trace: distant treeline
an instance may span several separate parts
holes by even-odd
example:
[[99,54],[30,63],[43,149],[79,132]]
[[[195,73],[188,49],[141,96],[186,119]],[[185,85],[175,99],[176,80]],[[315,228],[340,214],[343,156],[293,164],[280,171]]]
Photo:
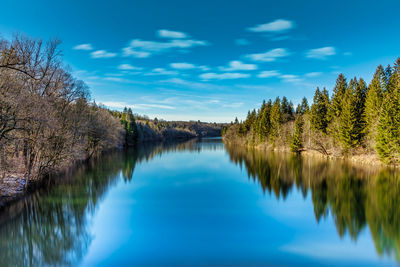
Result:
[[153,120],[133,114],[132,110],[126,108],[122,111],[111,111],[91,101],[89,90],[83,81],[75,79],[70,73],[62,61],[58,40],[53,40],[46,42],[39,40],[17,35],[10,41],[0,39],[0,185],[4,178],[24,176],[27,186],[30,180],[36,180],[54,171],[65,168],[76,162],[88,159],[103,152],[117,147],[132,146],[138,141],[174,139],[187,139],[198,136],[214,136],[222,130],[222,125],[211,124],[196,122],[169,122]]
[[331,97],[326,89],[316,89],[312,105],[309,107],[306,97],[295,109],[291,101],[286,98],[264,101],[260,109],[249,111],[246,121],[240,122],[236,119],[231,125],[223,130],[224,139],[231,142],[239,142],[254,145],[262,144],[267,146],[289,148],[294,152],[300,152],[305,149],[318,151],[327,155],[340,156],[358,154],[365,154],[372,155],[377,153],[381,161],[388,164],[398,164],[400,160],[400,57],[392,68],[389,64],[386,68],[378,66],[372,80],[368,86],[363,79],[352,78],[348,83],[343,74],[339,74]]

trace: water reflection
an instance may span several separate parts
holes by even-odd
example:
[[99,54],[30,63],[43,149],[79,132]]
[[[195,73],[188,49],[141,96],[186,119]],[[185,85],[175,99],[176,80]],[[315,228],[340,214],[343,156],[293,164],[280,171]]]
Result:
[[[121,176],[126,182],[132,180],[135,166],[138,162],[151,160],[156,156],[160,156],[164,153],[187,150],[195,152],[199,152],[206,147],[199,145],[198,140],[192,140],[184,143],[173,143],[147,144],[130,151],[110,153],[97,160],[92,162],[87,166],[82,166],[56,186],[52,186],[35,192],[26,198],[1,211],[0,216],[0,265],[14,266],[73,265],[79,262],[86,253],[92,239],[89,229],[90,225],[90,220],[99,204],[109,189]],[[208,143],[207,149],[217,149],[216,141]]]
[[[288,199],[292,191],[301,192],[305,199],[310,193],[314,210],[315,220],[320,223],[328,219],[328,215],[332,216],[339,236],[343,238],[348,235],[355,241],[361,236],[361,232],[366,229],[370,231],[378,255],[388,255],[400,262],[400,186],[397,175],[393,170],[382,170],[359,168],[340,162],[319,160],[314,158],[304,158],[285,154],[267,153],[236,146],[224,146],[220,140],[207,139],[200,142],[196,140],[175,144],[142,145],[131,151],[111,153],[78,169],[60,184],[37,191],[25,199],[13,204],[0,213],[0,265],[14,266],[75,265],[81,262],[93,240],[91,229],[95,213],[108,191],[120,181],[135,183],[134,169],[140,162],[152,160],[165,154],[183,151],[197,154],[206,151],[217,151],[226,150],[226,156],[247,173],[248,177],[259,184],[264,193],[284,202]],[[199,202],[195,202],[199,209],[207,210],[213,195],[209,193],[208,202],[202,200],[203,195],[194,196],[193,200],[199,198]],[[218,190],[224,190],[224,186],[229,186],[231,180],[227,179]],[[216,170],[204,165],[204,172],[212,173]],[[255,220],[263,218],[251,213]],[[221,177],[227,170],[218,170]],[[211,220],[203,223],[212,227]],[[224,211],[216,208],[216,215]],[[220,209],[227,209],[219,202]],[[236,205],[245,200],[241,198]],[[210,154],[202,153],[205,158]],[[226,162],[230,165],[229,160],[225,157]],[[194,189],[196,184],[189,188]],[[212,164],[211,160],[205,162]]]
[[380,170],[365,168],[358,168],[342,162],[321,160],[314,158],[275,153],[268,153],[236,146],[226,146],[231,161],[243,168],[245,166],[249,178],[258,181],[264,192],[274,194],[276,198],[285,200],[291,190],[300,190],[305,198],[310,191],[314,208],[315,219],[319,222],[330,213],[334,219],[338,235],[343,238],[347,233],[355,242],[364,228],[369,227],[378,255],[390,255],[400,262],[400,186],[398,174],[393,170],[388,169]]

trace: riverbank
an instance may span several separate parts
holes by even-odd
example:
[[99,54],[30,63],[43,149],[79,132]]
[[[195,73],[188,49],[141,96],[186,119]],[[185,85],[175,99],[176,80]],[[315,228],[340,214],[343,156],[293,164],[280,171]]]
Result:
[[[328,151],[324,151],[327,153],[323,153],[315,149],[304,148],[298,153],[303,157],[310,157],[322,159],[332,160],[336,160],[345,161],[350,163],[359,167],[373,167],[377,168],[390,167],[394,167],[383,163],[380,161],[377,154],[365,153],[358,151],[358,153],[345,155],[347,156],[331,153]],[[242,146],[259,150],[264,151],[270,151],[288,153],[293,154],[297,154],[290,150],[290,146],[273,146],[267,143],[251,144],[248,143],[243,139],[238,138],[234,140],[230,140],[226,138],[223,138],[223,142],[228,144]]]

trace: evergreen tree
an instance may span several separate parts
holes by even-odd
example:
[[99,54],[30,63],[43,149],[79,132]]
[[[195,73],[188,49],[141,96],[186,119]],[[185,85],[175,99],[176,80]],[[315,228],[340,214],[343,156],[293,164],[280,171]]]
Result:
[[307,98],[303,97],[301,104],[301,114],[303,115],[307,113],[308,113],[309,109],[309,107],[308,103]]
[[296,115],[301,115],[302,113],[302,108],[300,104],[298,104],[296,108],[296,113],[295,111]]
[[282,121],[284,123],[293,119],[294,110],[293,107],[293,103],[288,101],[286,97],[284,96],[282,99],[281,103],[281,107]]
[[291,145],[291,151],[299,153],[303,147],[302,141],[303,127],[304,123],[303,118],[300,114],[296,117],[294,131],[292,142]]
[[318,87],[317,89],[314,96],[314,102],[311,108],[311,124],[314,129],[321,131],[325,134],[328,124],[328,116],[329,100],[329,96],[325,88],[324,87],[322,93]]
[[365,131],[366,135],[367,133],[373,140],[376,134],[376,128],[380,113],[381,105],[382,105],[384,89],[386,85],[384,69],[381,64],[376,70],[366,95],[365,114],[366,126]]
[[365,122],[365,101],[366,99],[367,87],[365,82],[361,77],[357,83],[357,78],[354,78],[355,87],[354,94],[354,105],[356,120],[355,131],[356,137],[356,141],[359,145],[360,144],[364,134]]
[[340,117],[341,113],[342,105],[342,101],[344,97],[347,87],[347,83],[346,79],[343,74],[340,74],[337,79],[336,82],[333,92],[332,99],[331,98],[330,115],[332,117]]
[[396,63],[387,85],[387,91],[386,91],[377,128],[376,145],[377,152],[381,160],[386,163],[394,164],[398,164],[400,160],[400,89],[400,57]]
[[125,145],[127,146],[131,146],[135,144],[137,139],[137,133],[138,135],[137,127],[134,116],[132,112],[131,108],[128,109],[125,107],[121,115],[120,121],[123,126],[125,130]]
[[270,99],[267,104],[260,110],[261,117],[259,123],[259,138],[260,142],[263,142],[268,136],[270,132],[271,128],[270,113],[271,115],[272,103]]
[[281,106],[280,100],[279,97],[277,97],[272,106],[270,116],[270,122],[271,126],[270,133],[270,138],[273,143],[274,141],[279,134],[280,125],[282,121]]
[[355,105],[355,97],[354,95],[356,83],[352,79],[349,86],[346,90],[342,103],[340,121],[339,136],[341,141],[343,145],[344,150],[346,153],[349,149],[357,144],[357,134],[356,123],[357,121]]

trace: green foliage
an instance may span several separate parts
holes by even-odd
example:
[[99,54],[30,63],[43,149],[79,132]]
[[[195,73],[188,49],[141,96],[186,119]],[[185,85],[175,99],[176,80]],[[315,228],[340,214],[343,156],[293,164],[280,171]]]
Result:
[[260,111],[261,115],[261,117],[259,121],[259,126],[258,130],[259,138],[260,142],[263,142],[270,132],[271,126],[270,113],[271,115],[272,103],[270,99],[267,104],[264,105]]
[[340,117],[342,110],[342,101],[345,95],[345,94],[347,87],[347,83],[346,79],[343,74],[340,74],[337,79],[336,82],[333,92],[332,99],[331,98],[330,112],[332,117]]
[[383,102],[379,122],[377,128],[376,147],[378,154],[382,161],[391,164],[398,164],[400,160],[400,107],[400,85],[399,87],[400,79],[400,70],[399,68],[400,58],[396,64],[387,85],[387,90],[385,94],[385,98]]
[[376,132],[376,123],[379,119],[380,111],[383,99],[384,90],[386,86],[386,82],[385,73],[381,64],[377,69],[367,91],[365,105],[365,120],[366,124],[365,131],[366,134],[370,133],[371,138],[375,138]]
[[342,103],[340,121],[340,126],[339,130],[340,136],[340,140],[342,143],[346,153],[349,149],[357,144],[357,140],[356,119],[357,121],[355,106],[355,102],[354,89],[352,86],[352,82],[350,82],[350,86],[346,90]]
[[295,124],[293,137],[291,145],[291,151],[294,152],[300,152],[303,147],[302,140],[303,131],[304,121],[302,116],[300,115],[298,115],[295,121]]
[[[307,137],[309,145],[325,154],[346,154],[355,149],[359,151],[376,151],[382,161],[395,164],[400,163],[400,57],[393,67],[388,66],[385,70],[381,65],[377,68],[369,87],[364,80],[355,78],[348,83],[343,74],[338,75],[331,99],[326,89],[321,90],[317,88],[314,95],[313,102],[310,109],[306,97],[301,100],[294,113],[293,104],[286,97],[282,97],[282,102],[278,96],[274,102],[264,100],[260,110],[249,111],[247,118],[243,124],[235,123],[240,125],[235,128],[241,137],[252,138],[251,144],[257,139],[261,142],[269,142],[273,144],[279,138],[279,144],[290,146],[293,151],[298,151],[301,146],[301,140]],[[289,123],[294,120],[295,115],[310,123],[312,131],[308,131],[303,135],[302,130],[296,118],[294,132],[290,133],[288,129],[293,129]],[[294,137],[289,145],[290,136]],[[248,135],[249,130],[253,135]]]
[[314,97],[314,102],[311,108],[311,124],[314,129],[326,133],[326,131],[328,124],[329,119],[328,117],[329,101],[329,97],[328,93],[325,88],[324,88],[322,92],[317,87]]
[[282,120],[281,107],[281,105],[279,97],[277,97],[273,104],[271,108],[270,119],[271,128],[270,131],[270,138],[273,143],[274,141],[279,134],[280,125]]
[[121,114],[120,121],[123,126],[125,130],[125,146],[132,146],[136,144],[138,132],[137,127],[134,116],[132,112],[131,108],[127,109],[126,106]]

